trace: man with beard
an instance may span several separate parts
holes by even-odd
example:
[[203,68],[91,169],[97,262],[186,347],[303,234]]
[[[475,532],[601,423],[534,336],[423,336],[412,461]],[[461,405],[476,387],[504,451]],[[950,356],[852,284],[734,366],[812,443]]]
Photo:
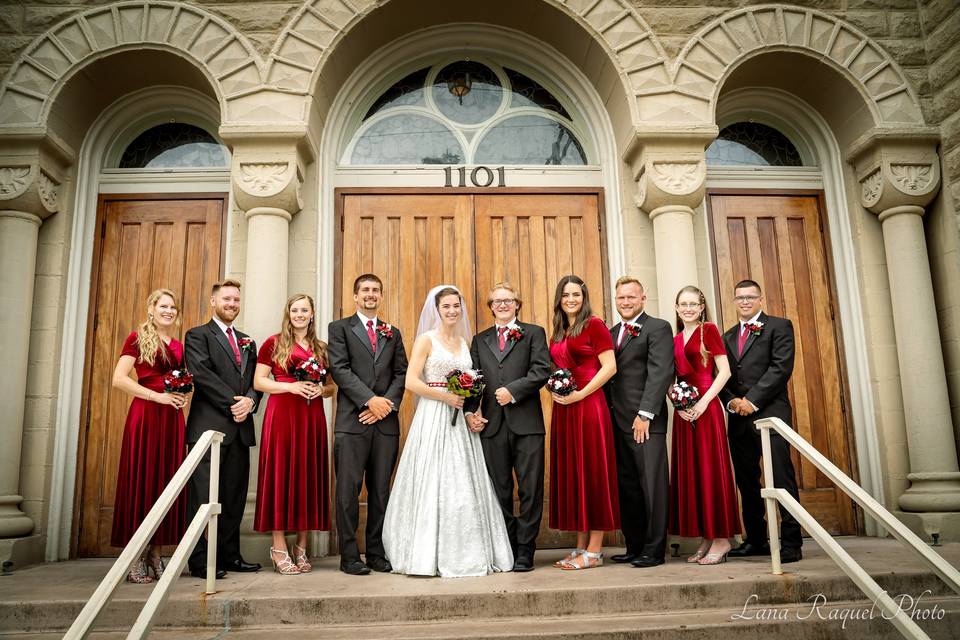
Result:
[[[262,394],[252,387],[257,355],[255,341],[234,328],[233,324],[240,310],[240,283],[229,279],[213,284],[210,301],[214,315],[207,324],[192,328],[186,334],[184,342],[185,364],[194,377],[194,389],[187,426],[187,444],[192,448],[206,430],[214,429],[226,435],[220,447],[219,498],[222,510],[218,520],[217,561],[217,578],[223,577],[226,571],[251,572],[260,570],[260,563],[246,563],[240,555],[240,527],[247,497],[250,461],[250,448],[256,444],[252,414],[256,412]],[[209,495],[210,458],[208,454],[196,469],[189,482],[187,523],[191,521],[201,504],[207,503]],[[205,538],[201,538],[189,559],[190,573],[196,577],[205,577],[207,546]]]

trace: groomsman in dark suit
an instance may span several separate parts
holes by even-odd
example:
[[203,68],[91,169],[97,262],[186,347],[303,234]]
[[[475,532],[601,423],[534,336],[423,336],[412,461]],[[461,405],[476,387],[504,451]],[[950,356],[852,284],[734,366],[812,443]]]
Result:
[[[739,322],[728,330],[723,337],[732,371],[732,376],[720,394],[729,413],[728,436],[736,480],[741,496],[742,515],[746,531],[745,542],[728,553],[732,557],[765,556],[770,554],[765,517],[765,506],[760,494],[760,478],[761,438],[754,422],[762,418],[776,417],[791,425],[792,413],[788,392],[788,383],[793,371],[795,348],[793,325],[790,320],[765,314],[762,310],[763,299],[760,285],[752,280],[744,280],[736,284],[734,293]],[[777,433],[771,432],[773,479],[775,487],[785,489],[799,502],[797,481],[788,443]],[[802,559],[800,525],[792,515],[781,506],[781,562],[788,563]]]
[[[250,448],[256,445],[253,418],[262,394],[252,387],[257,355],[255,342],[232,325],[240,310],[240,283],[234,280],[224,280],[213,285],[211,294],[212,318],[207,324],[192,328],[185,334],[185,365],[194,377],[194,390],[187,425],[187,444],[192,448],[205,430],[214,429],[225,434],[220,450],[219,499],[223,508],[218,520],[217,577],[223,577],[226,571],[250,572],[259,570],[261,564],[244,562],[240,552],[240,527],[246,503],[250,463]],[[188,487],[188,522],[209,497],[210,461],[208,453],[191,478]],[[205,577],[207,547],[205,538],[201,538],[188,561],[191,574],[196,577]]]
[[[503,282],[494,285],[488,295],[487,303],[495,319],[494,325],[474,337],[471,346],[473,365],[484,373],[486,386],[482,398],[469,399],[465,414],[471,429],[480,432],[486,467],[495,487],[515,557],[514,572],[532,571],[537,537],[542,519],[545,432],[539,391],[552,371],[552,363],[543,327],[516,320],[523,302],[511,284]],[[520,502],[518,515],[514,515],[514,473]]]
[[669,322],[648,315],[644,309],[646,296],[641,283],[633,277],[626,276],[617,280],[615,302],[622,321],[611,328],[611,334],[615,347],[617,374],[604,386],[613,421],[622,529],[626,544],[625,553],[612,556],[613,561],[623,563],[630,562],[636,567],[651,567],[663,564],[667,540],[669,475],[666,438],[668,419],[666,396],[675,375],[673,348],[673,335]]
[[[328,327],[330,371],[338,387],[334,443],[334,461],[336,477],[336,517],[341,557],[340,570],[351,575],[367,575],[371,569],[380,572],[393,571],[382,544],[382,532],[392,473],[398,456],[400,427],[398,413],[404,390],[407,359],[399,329],[382,321],[376,316],[384,294],[382,281],[374,274],[363,274],[356,279],[354,285],[355,314],[331,323]],[[364,481],[367,489],[366,562],[361,562],[357,540],[359,521],[359,497]]]

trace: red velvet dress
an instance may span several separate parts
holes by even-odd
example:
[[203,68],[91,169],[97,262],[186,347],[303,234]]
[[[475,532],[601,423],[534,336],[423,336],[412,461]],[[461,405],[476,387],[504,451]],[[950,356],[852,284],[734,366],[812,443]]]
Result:
[[[705,411],[693,424],[680,418],[678,411],[674,413],[670,497],[670,512],[669,533],[685,537],[728,538],[740,532],[740,527],[736,488],[732,471],[722,404],[718,398],[713,398]],[[704,323],[703,328],[703,340],[710,355],[705,366],[700,352],[701,332],[695,330],[685,346],[683,332],[674,337],[674,350],[677,375],[679,380],[697,388],[702,398],[714,381],[714,354],[725,355],[725,348],[718,329],[714,323]]]
[[[550,474],[550,528],[562,530],[584,532],[592,530],[614,530],[619,528],[618,490],[612,424],[603,389],[601,388],[579,402],[569,405],[554,404],[552,408]],[[614,348],[609,330],[600,318],[592,317],[578,336],[551,343],[550,352],[556,367],[569,369],[573,373],[578,389],[583,389],[602,368],[597,354]]]
[[[325,420],[322,398],[315,398],[309,402],[301,396],[291,393],[271,393],[268,399],[261,436],[254,529],[261,532],[323,530],[329,530],[327,428]],[[271,373],[277,382],[295,382],[296,378],[289,371],[313,355],[296,343],[287,369],[279,367],[272,359],[278,335],[266,339],[259,351],[257,363],[271,366]]]
[[[122,439],[112,526],[111,546],[125,547],[179,467],[186,457],[184,413],[176,408],[139,398],[133,398],[128,411]],[[171,370],[183,367],[183,344],[173,339],[166,348],[162,346],[156,355],[153,366],[141,361],[135,331],[126,338],[120,356],[133,356],[136,360],[134,367],[140,385],[156,392],[164,393],[163,375]],[[186,529],[186,494],[182,491],[150,541],[154,545],[174,545],[179,543]],[[165,348],[169,362],[160,355]]]

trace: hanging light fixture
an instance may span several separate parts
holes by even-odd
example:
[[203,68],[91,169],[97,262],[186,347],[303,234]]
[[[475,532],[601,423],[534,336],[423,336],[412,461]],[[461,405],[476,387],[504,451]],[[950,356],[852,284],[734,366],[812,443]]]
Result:
[[470,93],[472,86],[472,81],[469,72],[464,72],[456,71],[447,83],[448,89],[451,94],[457,97],[460,105],[462,106],[463,97]]

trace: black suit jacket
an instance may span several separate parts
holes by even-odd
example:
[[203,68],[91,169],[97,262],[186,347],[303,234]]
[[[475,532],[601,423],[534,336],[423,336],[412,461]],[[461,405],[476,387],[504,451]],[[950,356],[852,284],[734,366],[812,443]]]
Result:
[[734,398],[745,397],[757,407],[757,412],[746,417],[730,414],[731,422],[747,421],[751,424],[758,419],[769,417],[778,417],[788,424],[792,424],[792,412],[788,394],[788,383],[793,371],[795,352],[794,330],[790,320],[761,313],[757,320],[764,324],[759,335],[749,334],[742,355],[738,354],[739,322],[724,333],[723,338],[732,373],[731,377],[720,394],[725,407]]
[[[224,444],[229,445],[238,437],[243,444],[249,447],[256,444],[253,415],[258,409],[262,394],[253,388],[253,383],[257,354],[255,342],[251,341],[249,349],[241,349],[241,366],[237,365],[234,353],[226,336],[212,318],[208,323],[190,329],[186,334],[184,344],[186,366],[194,378],[194,389],[187,425],[187,444],[195,444],[205,430],[214,429],[225,433]],[[234,422],[230,408],[236,401],[233,396],[246,396],[254,400],[254,408],[242,423]],[[234,328],[234,333],[237,341],[250,337]]]
[[[673,334],[668,322],[642,312],[633,322],[641,325],[640,334],[634,337],[627,333],[616,355],[617,372],[605,386],[606,397],[615,425],[624,432],[631,432],[634,419],[638,416],[638,411],[642,410],[654,415],[650,428],[651,433],[667,433],[667,412],[666,395],[675,377],[675,367],[673,349]],[[611,335],[615,346],[619,336],[621,322],[611,327]]]
[[386,397],[394,403],[394,411],[373,425],[385,435],[399,435],[399,408],[403,397],[407,360],[400,332],[396,326],[392,326],[393,337],[387,339],[380,334],[380,328],[390,326],[378,319],[376,354],[372,349],[366,329],[355,313],[349,317],[330,323],[328,330],[328,354],[331,374],[338,387],[335,432],[362,434],[371,427],[359,422],[359,415],[365,408],[365,404],[375,396]]
[[[553,367],[543,327],[531,324],[516,322],[523,331],[522,339],[515,342],[508,340],[504,352],[500,353],[496,324],[474,336],[471,346],[473,366],[484,373],[486,388],[481,398],[471,398],[465,405],[465,411],[475,411],[479,405],[483,417],[489,421],[481,434],[482,439],[493,437],[505,422],[510,431],[518,435],[545,434],[539,391],[552,371]],[[495,393],[499,387],[506,387],[514,397],[515,402],[502,407],[496,402]]]

